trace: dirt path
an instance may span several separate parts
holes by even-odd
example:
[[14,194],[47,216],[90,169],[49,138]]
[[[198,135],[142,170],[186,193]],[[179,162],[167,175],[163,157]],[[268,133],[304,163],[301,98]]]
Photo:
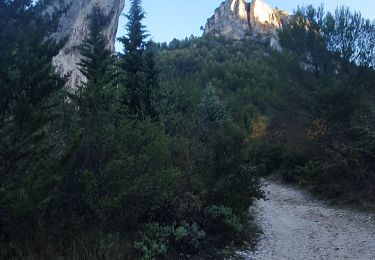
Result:
[[261,200],[257,202],[253,209],[257,221],[264,232],[255,252],[243,252],[239,253],[242,259],[272,260],[303,260],[301,259],[336,260],[350,259],[357,260],[375,260],[375,218],[374,214],[364,214],[348,210],[333,208],[326,205],[322,202],[318,201],[297,188],[291,186],[287,186],[266,180],[264,189],[267,195],[267,201]]

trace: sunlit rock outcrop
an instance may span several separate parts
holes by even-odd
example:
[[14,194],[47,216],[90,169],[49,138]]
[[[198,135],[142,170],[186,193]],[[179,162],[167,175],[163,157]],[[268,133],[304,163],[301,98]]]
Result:
[[224,36],[224,37],[238,40],[245,38],[247,36],[259,36],[268,38],[272,46],[276,48],[278,44],[277,37],[277,30],[281,29],[288,19],[289,15],[284,11],[272,7],[260,0],[254,0],[248,3],[244,0],[225,0],[215,11],[214,15],[207,21],[204,32],[204,35]]

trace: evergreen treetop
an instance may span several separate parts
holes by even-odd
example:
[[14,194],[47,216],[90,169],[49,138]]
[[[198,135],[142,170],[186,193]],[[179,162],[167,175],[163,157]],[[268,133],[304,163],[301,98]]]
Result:
[[[115,58],[112,53],[108,48],[108,42],[101,31],[104,25],[105,20],[99,8],[95,7],[90,18],[89,32],[88,36],[83,42],[79,49],[82,58],[79,64],[81,73],[86,77],[86,81],[81,83],[75,97],[79,107],[81,118],[86,121],[90,118],[95,119],[94,121],[103,120],[113,116],[115,112],[118,93],[117,86],[118,82],[117,79],[118,75],[115,65]],[[99,117],[99,113],[104,116]]]
[[125,16],[128,20],[126,27],[128,34],[119,40],[124,44],[124,54],[131,52],[139,51],[144,49],[146,44],[145,40],[147,39],[149,35],[147,33],[146,27],[141,23],[145,17],[145,13],[142,7],[142,0],[132,0],[130,9],[129,14]]
[[145,14],[141,6],[141,0],[133,0],[131,2],[131,6],[128,16],[127,14],[128,22],[126,28],[128,32],[127,35],[119,39],[123,44],[124,48],[124,53],[121,57],[120,65],[122,72],[121,78],[123,88],[122,101],[126,111],[130,111],[131,115],[141,118],[149,117],[156,118],[156,111],[155,106],[158,89],[158,73],[155,60],[155,51],[151,42],[146,42],[148,35],[142,21],[145,17]]

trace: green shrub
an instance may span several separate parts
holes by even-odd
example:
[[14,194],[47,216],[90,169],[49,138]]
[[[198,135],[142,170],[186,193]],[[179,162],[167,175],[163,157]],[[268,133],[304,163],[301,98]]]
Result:
[[248,157],[252,164],[257,166],[259,174],[264,175],[268,175],[272,174],[277,170],[278,170],[283,162],[284,149],[279,145],[270,144],[261,142],[253,142],[249,144],[248,153]]
[[202,251],[206,234],[196,223],[190,224],[184,221],[183,221],[178,225],[175,224],[167,226],[162,226],[158,223],[151,223],[143,225],[142,229],[138,233],[138,238],[134,245],[134,247],[141,258],[146,260],[153,259],[165,258],[172,255],[198,255]]
[[174,229],[174,243],[177,251],[182,253],[186,255],[197,254],[202,251],[204,243],[206,236],[206,232],[200,229],[200,228],[196,223],[190,224],[182,220],[181,224]]
[[297,151],[289,151],[283,154],[283,161],[281,165],[280,166],[279,173],[285,181],[298,184],[300,180],[301,179],[303,174],[302,172],[297,169],[305,166],[306,158],[304,154]]
[[140,258],[144,260],[148,260],[155,259],[161,257],[165,257],[167,253],[170,241],[171,236],[173,233],[173,227],[169,226],[165,227],[161,226],[157,223],[149,223],[144,225],[138,233],[138,239],[134,242],[134,247],[139,254]]
[[229,241],[237,241],[241,238],[241,234],[244,227],[242,223],[240,218],[234,214],[232,209],[227,207],[221,206],[214,206],[216,205],[206,208],[208,230],[214,238],[216,244],[223,243],[225,240],[228,244]]

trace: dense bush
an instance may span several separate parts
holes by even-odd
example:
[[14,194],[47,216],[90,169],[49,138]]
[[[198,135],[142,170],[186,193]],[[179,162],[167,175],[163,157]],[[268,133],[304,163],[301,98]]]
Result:
[[[298,10],[290,25],[280,34],[281,42],[286,49],[285,53],[293,57],[294,63],[304,63],[307,69],[300,69],[299,73],[303,76],[303,84],[298,85],[306,93],[298,97],[300,103],[306,105],[298,107],[299,116],[287,111],[281,111],[277,117],[282,118],[288,116],[299,122],[299,133],[295,136],[290,136],[300,143],[291,141],[291,147],[286,164],[282,165],[284,176],[296,182],[310,186],[313,190],[329,198],[337,199],[374,200],[369,195],[373,189],[375,175],[372,166],[374,159],[370,139],[375,125],[369,121],[375,115],[365,107],[372,106],[372,102],[364,97],[373,95],[374,90],[366,87],[373,84],[373,61],[375,45],[371,43],[365,47],[366,43],[375,36],[375,24],[362,18],[360,14],[351,12],[344,8],[337,9],[335,14],[327,13],[321,8],[316,9],[310,6]],[[287,77],[297,80],[295,76],[288,72]],[[297,126],[291,125],[287,129]]]

